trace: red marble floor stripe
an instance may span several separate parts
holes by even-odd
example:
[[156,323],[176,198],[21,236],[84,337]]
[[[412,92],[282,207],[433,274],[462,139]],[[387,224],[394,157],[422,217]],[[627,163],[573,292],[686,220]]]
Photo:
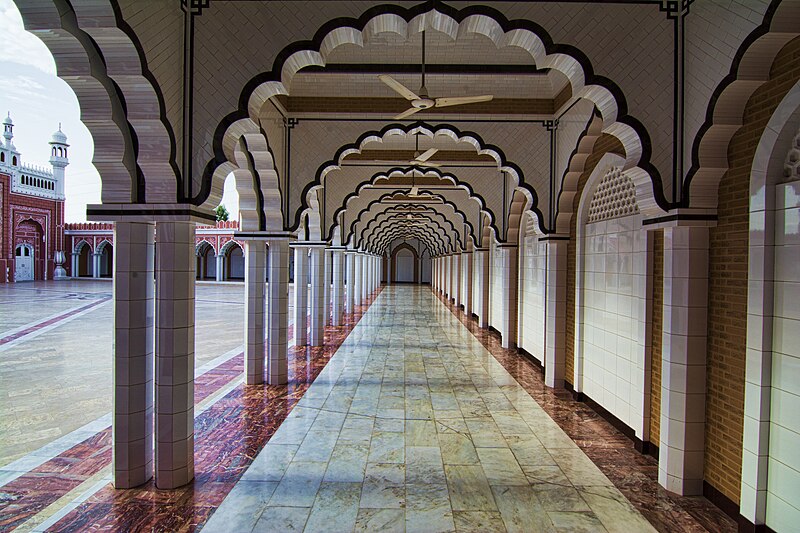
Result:
[[325,344],[320,347],[297,346],[290,349],[289,384],[280,386],[264,385],[240,385],[210,407],[195,419],[195,480],[189,485],[173,490],[158,490],[152,481],[136,489],[116,490],[110,484],[103,488],[53,526],[49,531],[196,531],[204,524],[226,496],[338,349],[380,292],[380,288],[364,306],[357,306],[356,312],[342,327],[325,327]]
[[57,323],[65,319],[92,308],[97,306],[110,300],[111,296],[106,296],[88,304],[71,310],[52,318],[43,321],[39,323],[35,324],[15,333],[2,338],[0,338],[0,346],[21,338],[50,325]]
[[541,371],[529,360],[521,356],[513,349],[502,349],[500,335],[479,327],[476,321],[469,317],[460,309],[437,294],[442,302],[529,394],[610,480],[616,487],[657,530],[665,533],[710,531],[724,533],[736,533],[737,525],[731,518],[703,497],[680,497],[666,491],[658,483],[658,463],[653,457],[639,453],[633,448],[633,442],[593,410],[585,403],[574,401],[569,391],[552,389],[546,386]]
[[[72,490],[111,463],[111,427],[107,427],[93,436],[76,445],[0,488],[0,533],[4,533],[18,526]],[[194,404],[198,404],[215,393],[242,373],[244,369],[243,351],[195,379]],[[293,326],[288,327],[288,340],[293,341]],[[85,306],[70,313],[74,314],[92,306]]]

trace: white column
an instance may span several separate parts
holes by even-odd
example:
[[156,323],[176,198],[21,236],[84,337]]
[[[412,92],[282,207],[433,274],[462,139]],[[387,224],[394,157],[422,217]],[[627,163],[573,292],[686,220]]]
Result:
[[517,286],[518,282],[517,275],[517,245],[503,245],[497,249],[502,254],[503,262],[503,268],[501,273],[502,279],[502,291],[504,300],[503,305],[503,331],[501,331],[501,347],[506,348],[513,348],[516,342],[517,304],[518,295]]
[[372,292],[372,279],[373,275],[372,264],[372,257],[369,253],[364,256],[364,268],[365,276],[364,274],[365,292],[365,299],[368,299]]
[[327,248],[324,251],[324,274],[323,278],[324,288],[323,321],[324,326],[328,326],[331,325],[331,294],[332,272],[332,251]]
[[444,276],[445,276],[444,283],[444,294],[447,300],[451,299],[452,289],[451,284],[452,278],[451,259],[451,255],[444,256],[445,269]]
[[331,250],[333,265],[333,275],[332,298],[333,303],[332,318],[332,326],[341,326],[343,321],[344,287],[344,270],[345,255],[343,250]]
[[96,253],[92,253],[92,259],[93,269],[92,274],[93,278],[100,278],[101,276],[100,268],[101,264],[101,254],[94,252]]
[[474,273],[476,280],[476,285],[475,289],[477,302],[478,302],[477,309],[480,319],[480,327],[484,329],[488,327],[489,301],[489,249],[476,249],[474,252],[474,258],[475,262]]
[[245,242],[245,320],[244,324],[245,334],[245,375],[247,384],[259,384],[264,382],[265,376],[265,349],[266,315],[265,311],[266,295],[266,242],[250,240]]
[[155,384],[155,470],[156,486],[160,489],[169,489],[188,484],[194,477],[194,388],[195,352],[194,348],[195,292],[195,224],[190,222],[159,222],[156,226]]
[[659,484],[670,491],[682,495],[702,495],[704,457],[707,323],[708,260],[709,233],[706,227],[669,227],[664,229],[664,286],[662,347],[662,385],[659,456]]
[[324,273],[325,261],[325,249],[319,246],[311,247],[310,268],[311,287],[310,310],[311,314],[310,327],[310,346],[320,346],[324,344],[324,315],[325,311],[324,306],[325,302],[324,293],[325,271]]
[[71,277],[75,278],[79,277],[79,254],[73,251],[72,256],[71,269],[70,273]]
[[367,299],[369,295],[368,282],[368,255],[362,253],[361,257],[362,271],[361,283],[362,281],[361,290],[361,303],[363,304]]
[[363,284],[362,280],[363,274],[363,263],[361,254],[357,253],[354,256],[354,268],[353,287],[354,307],[360,305],[363,297]]
[[[153,279],[154,257],[154,227],[152,223],[116,222],[114,228],[114,274],[113,278],[114,330],[112,446],[113,483],[116,488],[130,488],[143,484],[153,476],[154,412],[153,390],[154,368],[154,284]],[[77,277],[77,264],[72,273]],[[73,255],[74,262],[78,255]]]
[[308,258],[308,247],[297,246],[293,247],[295,260],[294,265],[294,332],[295,344],[298,346],[306,345],[308,339],[307,335],[308,293],[307,276]]
[[461,254],[461,261],[463,265],[464,278],[464,282],[462,285],[464,288],[463,298],[464,304],[464,312],[469,319],[472,315],[472,252],[465,252]]
[[268,262],[269,275],[268,296],[268,345],[267,382],[271,385],[287,384],[288,379],[288,308],[289,248],[287,239],[272,239],[267,242],[269,247]]
[[460,253],[457,253],[452,256],[453,260],[453,294],[452,299],[458,309],[461,304],[461,257]]
[[356,303],[355,284],[356,254],[352,251],[345,251],[346,271],[346,314],[353,314]]
[[224,281],[224,260],[225,258],[223,254],[215,254],[216,268],[215,273],[216,281]]
[[550,387],[557,388],[563,388],[566,371],[566,304],[567,254],[568,240],[547,240],[546,270],[545,323],[545,384]]

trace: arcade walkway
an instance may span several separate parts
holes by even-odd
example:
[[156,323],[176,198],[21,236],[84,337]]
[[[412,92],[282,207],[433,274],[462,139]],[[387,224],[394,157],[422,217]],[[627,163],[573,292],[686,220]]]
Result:
[[206,532],[253,531],[567,531],[612,531],[645,532],[654,529],[578,447],[428,287],[386,287],[202,530]]

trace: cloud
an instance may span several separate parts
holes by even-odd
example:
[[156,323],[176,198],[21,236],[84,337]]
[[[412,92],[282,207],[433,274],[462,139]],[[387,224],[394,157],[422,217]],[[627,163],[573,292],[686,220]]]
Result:
[[12,0],[0,0],[0,33],[3,37],[3,60],[32,66],[49,74],[56,74],[56,69],[54,59],[43,42],[33,35],[25,31],[20,13]]

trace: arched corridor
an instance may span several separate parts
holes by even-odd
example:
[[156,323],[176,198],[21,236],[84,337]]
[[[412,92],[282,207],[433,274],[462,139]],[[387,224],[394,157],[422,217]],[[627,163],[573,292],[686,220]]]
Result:
[[[104,238],[75,228],[71,277],[110,277],[107,351],[113,352],[107,423],[74,437],[41,463],[24,456],[0,473],[0,488],[20,510],[12,526],[108,531],[135,528],[218,531],[792,531],[800,520],[800,465],[791,452],[800,435],[792,406],[800,404],[800,315],[796,310],[800,127],[800,1],[742,2],[412,2],[155,2],[145,10],[131,0],[73,0],[65,4],[18,2],[24,25],[50,49],[59,72],[74,90],[98,149],[94,162],[102,178],[102,202],[87,207],[87,218],[107,223]],[[26,492],[26,478],[39,465],[101,448],[105,458],[79,477],[83,493],[55,490],[38,509]],[[58,308],[0,334],[0,351],[14,349],[90,309],[66,309]],[[197,364],[198,338],[230,342],[237,346]],[[226,183],[239,197],[230,221],[216,221]],[[41,273],[55,260],[25,247],[33,256]],[[170,505],[151,507],[166,493]]]

